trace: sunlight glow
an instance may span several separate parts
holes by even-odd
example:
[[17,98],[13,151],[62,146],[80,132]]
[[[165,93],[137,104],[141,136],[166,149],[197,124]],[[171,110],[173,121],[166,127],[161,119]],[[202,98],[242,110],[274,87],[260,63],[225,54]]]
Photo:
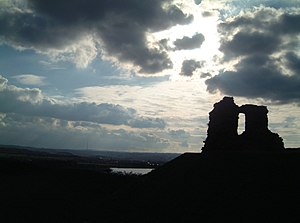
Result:
[[[197,61],[204,61],[203,65],[200,69],[202,73],[209,73],[214,75],[217,70],[214,61],[215,57],[220,55],[220,51],[218,50],[220,45],[219,39],[219,35],[217,31],[218,17],[216,16],[203,17],[199,7],[187,7],[187,9],[194,17],[193,23],[186,25],[178,25],[173,27],[168,30],[152,33],[149,39],[153,38],[151,42],[157,42],[161,40],[167,40],[168,46],[170,51],[169,54],[171,59],[173,63],[173,68],[172,73],[179,74],[181,70],[182,63],[184,60],[188,60],[193,59]],[[174,40],[181,39],[186,36],[191,37],[198,33],[203,34],[205,39],[201,46],[198,48],[190,50],[174,50]]]

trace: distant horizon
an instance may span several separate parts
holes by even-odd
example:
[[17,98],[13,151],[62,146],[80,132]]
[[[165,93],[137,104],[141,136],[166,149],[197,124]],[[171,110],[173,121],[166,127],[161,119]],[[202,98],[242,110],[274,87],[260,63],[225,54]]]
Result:
[[[77,151],[96,152],[100,152],[119,153],[135,153],[140,154],[138,153],[149,154],[175,154],[194,153],[202,153],[201,149],[197,152],[185,152],[181,153],[179,152],[161,152],[145,151],[133,150],[135,151],[117,150],[113,150],[97,149],[93,148],[86,150],[88,149],[83,149],[77,148],[79,149],[69,148],[58,148],[42,147],[38,147],[22,145],[6,145],[0,144],[0,148],[4,148],[5,146],[12,147],[28,148],[37,149],[54,150],[58,150]],[[300,147],[285,147],[285,150],[295,150],[300,149]],[[250,152],[253,150],[245,150],[248,152]],[[238,152],[240,150],[233,150],[231,151],[236,151]],[[256,150],[254,150],[252,151],[259,152]],[[221,152],[223,151],[221,150],[220,150]],[[266,151],[261,151],[264,152]]]
[[[0,144],[0,149],[3,148],[5,148],[5,146],[10,147],[15,147],[24,148],[39,149],[44,150],[42,149],[49,150],[62,150],[73,151],[77,151],[96,152],[100,152],[119,153],[133,153],[140,154],[138,153],[149,154],[181,154],[183,153],[169,152],[159,152],[135,151],[131,151],[117,150],[113,150],[97,149],[93,148],[86,150],[88,149],[84,149],[64,148],[56,148],[44,147],[40,147],[21,145],[8,145]],[[297,149],[296,147],[295,149]]]

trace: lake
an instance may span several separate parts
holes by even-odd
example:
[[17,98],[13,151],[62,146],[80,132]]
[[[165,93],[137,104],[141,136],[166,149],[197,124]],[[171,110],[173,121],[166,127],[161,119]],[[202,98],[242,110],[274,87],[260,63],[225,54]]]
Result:
[[148,173],[152,171],[154,169],[142,168],[109,168],[111,169],[113,173],[117,173],[130,174],[130,173],[134,174],[143,175]]

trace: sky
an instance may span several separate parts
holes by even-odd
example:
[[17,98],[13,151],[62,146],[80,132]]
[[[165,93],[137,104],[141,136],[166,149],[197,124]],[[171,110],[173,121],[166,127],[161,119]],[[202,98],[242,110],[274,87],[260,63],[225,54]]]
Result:
[[[269,128],[281,136],[286,147],[300,147],[300,0],[143,0],[74,0],[70,1],[52,0],[0,0],[0,144],[20,145],[49,148],[84,149],[105,150],[140,152],[200,152],[207,134],[208,114],[212,109],[214,104],[226,96],[233,96],[237,105],[249,103],[268,106]],[[240,116],[239,133],[243,131],[244,119]]]

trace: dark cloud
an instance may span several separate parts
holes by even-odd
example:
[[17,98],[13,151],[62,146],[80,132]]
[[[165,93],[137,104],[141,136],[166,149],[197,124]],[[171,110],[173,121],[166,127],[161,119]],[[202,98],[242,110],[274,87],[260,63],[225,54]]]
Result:
[[174,40],[175,50],[187,50],[199,48],[204,41],[205,39],[202,33],[197,33],[191,37],[188,37],[186,36],[181,39]]
[[169,43],[169,39],[161,39],[158,44],[160,45],[158,46],[162,49],[168,50],[172,50],[171,46],[170,48],[168,41]]
[[299,76],[300,66],[300,59],[297,53],[297,44],[295,41],[300,33],[299,22],[300,24],[300,13],[296,14],[268,8],[261,7],[250,13],[246,13],[226,21],[218,27],[222,35],[220,50],[224,53],[223,62],[231,62],[237,59],[237,63],[232,71],[221,70],[219,74],[205,81],[209,92],[214,92],[218,90],[225,94],[254,98],[262,98],[280,103],[286,103],[293,102],[300,103],[300,80]]
[[96,0],[85,1],[79,0],[70,1],[48,0],[28,0],[28,10],[2,10],[0,13],[0,39],[6,43],[27,48],[33,48],[38,50],[57,49],[63,49],[88,35],[93,36],[93,40],[101,45],[104,50],[106,55],[116,58],[121,63],[130,63],[140,68],[140,71],[146,73],[155,73],[172,67],[172,64],[166,52],[162,49],[149,47],[146,38],[146,33],[163,30],[171,27],[177,24],[186,24],[192,21],[192,16],[185,15],[171,0],[155,0],[149,1],[127,0],[129,1],[117,0],[113,1],[105,0],[100,1]]
[[201,73],[200,77],[202,78],[206,78],[211,77],[211,74],[209,73]]
[[273,28],[274,32],[279,32],[283,34],[295,34],[300,32],[300,14],[284,14],[279,17],[279,19],[278,24],[274,24],[272,28]]
[[[219,25],[219,30],[222,35],[220,50],[224,53],[224,60],[229,60],[234,59],[237,57],[246,56],[256,54],[264,55],[273,53],[273,52],[277,51],[281,44],[281,40],[280,36],[275,33],[273,29],[275,22],[277,25],[278,19],[275,18],[278,17],[277,13],[272,10],[261,9],[254,12],[236,17],[228,22],[224,22]],[[275,12],[276,17],[273,16]]]
[[172,4],[173,1],[169,0],[153,0],[149,1],[127,0],[129,1],[116,0],[112,1],[108,0],[91,0],[87,1],[79,0],[73,0],[72,2],[56,0],[28,0],[30,7],[36,12],[59,21],[60,24],[91,24],[106,22],[110,19],[115,21],[119,21],[118,25],[127,25],[134,22],[139,26],[144,26],[143,30],[150,28],[153,31],[157,31],[168,28],[176,24],[184,24],[190,21],[192,18],[185,15],[183,13],[176,5]]
[[280,40],[276,35],[269,34],[256,32],[239,32],[235,35],[234,35],[233,39],[229,41],[224,41],[221,46],[220,49],[225,55],[226,60],[227,59],[231,59],[232,57],[245,56],[258,53],[261,54],[268,54],[272,53],[277,50]]
[[231,34],[236,30],[237,31],[251,32],[259,30],[263,30],[270,29],[270,23],[273,24],[275,17],[274,18],[274,14],[275,12],[277,18],[278,16],[275,10],[260,8],[259,10],[251,11],[248,13],[241,15],[239,15],[229,20],[220,23],[218,27],[220,32],[226,36],[226,35]]
[[202,16],[205,17],[209,17],[213,15],[214,15],[213,12],[208,11],[204,11],[203,13],[202,11]]
[[0,40],[17,47],[34,48],[38,50],[45,50],[50,48],[59,49],[64,47],[76,41],[81,35],[81,34],[78,30],[69,28],[65,28],[53,22],[48,20],[44,17],[28,12],[16,11],[18,12],[0,12],[0,24],[1,28],[0,33]]
[[286,66],[296,74],[294,75],[296,75],[300,76],[300,57],[293,52],[289,52],[285,54],[284,58],[286,61]]
[[187,76],[192,76],[195,70],[199,68],[203,65],[202,62],[194,60],[186,60],[184,61],[183,61],[181,69],[180,75]]
[[295,75],[291,76],[283,75],[274,63],[270,62],[268,57],[253,56],[243,60],[238,65],[236,71],[225,71],[207,80],[206,81],[208,91],[212,93],[219,90],[225,94],[230,95],[254,98],[263,98],[272,100],[279,103],[286,103],[293,102],[300,103],[300,77]]
[[124,106],[105,103],[100,104],[83,102],[81,103],[66,103],[58,102],[50,98],[45,97],[39,89],[19,88],[8,84],[7,80],[0,75],[0,101],[1,105],[0,112],[5,113],[14,113],[32,116],[47,117],[60,119],[70,121],[84,121],[102,124],[121,125],[126,125],[135,128],[164,128],[166,124],[163,120],[158,118],[154,119],[138,115],[135,109],[122,107]]
[[202,0],[194,0],[194,3],[197,5],[201,4]]

